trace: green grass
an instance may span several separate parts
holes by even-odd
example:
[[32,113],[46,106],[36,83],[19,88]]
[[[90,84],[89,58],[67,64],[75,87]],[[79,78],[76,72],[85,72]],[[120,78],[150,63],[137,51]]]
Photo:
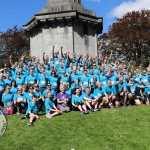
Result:
[[73,112],[52,118],[51,120],[42,115],[39,120],[34,123],[35,127],[30,127],[25,124],[30,120],[21,120],[20,117],[15,114],[7,117],[8,125],[7,130],[5,134],[0,140],[0,150],[62,150],[69,150],[73,149],[78,150],[150,150],[150,106],[141,105],[143,106],[137,107],[136,106],[132,107],[115,109],[104,109],[100,112],[95,112],[88,115],[82,115],[78,112]]

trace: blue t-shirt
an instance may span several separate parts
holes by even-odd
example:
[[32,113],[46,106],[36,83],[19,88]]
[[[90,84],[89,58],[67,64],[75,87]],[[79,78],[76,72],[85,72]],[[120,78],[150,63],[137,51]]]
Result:
[[32,113],[36,114],[39,108],[39,101],[38,101],[35,103],[34,104],[31,100],[31,102],[29,102],[27,111],[26,112],[26,116],[29,112],[30,111]]
[[[73,73],[71,75],[71,88],[76,87],[74,88],[79,88],[79,76]],[[76,82],[73,81],[76,80]]]
[[127,89],[127,93],[131,93],[134,97],[136,94],[136,92],[139,85],[138,83],[134,83],[132,86],[128,86],[130,84],[127,84]]
[[83,88],[86,89],[88,87],[89,87],[90,82],[89,77],[85,76],[82,76],[80,80],[80,84],[81,83]]
[[9,93],[8,92],[5,96],[3,92],[2,96],[2,102],[6,102],[13,101],[13,98],[14,94],[10,92]]
[[75,95],[73,95],[72,98],[72,104],[75,104],[79,102],[84,102],[82,94],[81,96]]
[[39,88],[43,88],[46,87],[46,82],[47,84],[46,80],[46,77],[42,74],[38,74],[37,79]]
[[50,108],[51,110],[54,106],[54,104],[53,100],[47,98],[45,101],[45,110],[46,114],[49,114],[50,112]]
[[21,106],[24,107],[25,106],[24,102],[26,102],[26,98],[25,95],[21,94],[22,95],[16,94],[14,94],[14,98],[13,99],[14,101],[19,100],[23,101],[21,102]]
[[105,92],[103,88],[101,88],[95,87],[94,90],[94,94],[93,92],[94,95],[99,97],[104,96],[104,92]]
[[70,88],[66,89],[65,88],[65,93],[69,95],[68,96],[70,99],[72,95],[72,89]]
[[48,79],[51,85],[51,89],[56,90],[57,90],[58,86],[58,78],[56,77],[51,76],[49,77],[48,78]]
[[[56,92],[54,90],[50,90],[50,91],[52,94],[52,99],[56,98]],[[46,98],[48,90],[46,90],[48,89],[44,90],[42,95],[45,99]]]
[[33,76],[30,75],[26,77],[25,82],[27,84],[34,84],[36,81],[36,77],[32,75]]

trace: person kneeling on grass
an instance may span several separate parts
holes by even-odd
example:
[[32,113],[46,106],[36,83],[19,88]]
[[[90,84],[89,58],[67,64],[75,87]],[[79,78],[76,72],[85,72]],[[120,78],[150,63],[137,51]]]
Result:
[[[90,93],[91,91],[89,87],[87,88],[86,89],[86,94],[83,95],[83,97],[85,104],[92,112],[97,111],[101,110],[99,109],[98,108],[98,100],[99,98],[95,96],[95,95]],[[94,106],[94,110],[93,108]]]
[[54,116],[62,114],[62,111],[58,110],[54,103],[52,96],[52,94],[53,93],[49,92],[47,94],[47,99],[45,99],[45,107],[46,117],[50,119]]
[[26,116],[23,116],[22,119],[29,118],[30,118],[30,122],[28,123],[27,124],[27,125],[32,127],[33,125],[34,127],[33,123],[34,119],[39,119],[39,116],[37,115],[39,107],[39,103],[36,96],[35,95],[32,97],[32,101],[28,103],[28,108],[26,112]]
[[73,95],[72,98],[72,110],[75,110],[73,111],[77,110],[77,108],[80,110],[81,114],[85,114],[83,113],[88,114],[88,110],[87,110],[85,105],[84,102],[83,98],[84,97],[80,96],[80,89],[76,89],[75,93],[76,91],[76,95]]

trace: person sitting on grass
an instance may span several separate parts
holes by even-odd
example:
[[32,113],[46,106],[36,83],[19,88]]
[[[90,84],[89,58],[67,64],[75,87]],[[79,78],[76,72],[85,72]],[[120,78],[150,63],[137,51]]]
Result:
[[10,87],[11,86],[7,85],[3,94],[2,95],[2,101],[4,104],[4,112],[6,115],[10,115],[13,114],[14,108],[13,97],[13,93],[10,92]]
[[68,94],[65,93],[64,87],[60,87],[60,93],[57,94],[57,106],[60,111],[65,112],[69,112],[70,110],[70,108],[68,104],[69,99],[68,98]]
[[24,116],[20,119],[30,118],[30,122],[26,124],[29,126],[33,127],[35,125],[33,123],[34,119],[39,119],[39,118],[38,114],[37,116],[39,108],[39,103],[36,96],[34,95],[33,94],[32,101],[28,103],[28,108],[26,112],[26,116]]
[[16,104],[17,110],[17,115],[20,115],[21,109],[25,109],[27,104],[27,102],[24,94],[22,94],[22,89],[20,86],[17,90],[17,94],[15,94],[13,99],[14,101],[15,106]]
[[102,88],[102,83],[101,82],[97,82],[95,85],[94,92],[93,94],[98,97],[98,101],[99,109],[102,109],[100,108],[106,104],[107,106],[108,102],[104,94],[104,91],[105,93],[103,86]]
[[109,100],[109,106],[107,107],[112,108],[113,107],[113,103],[115,103],[116,106],[120,105],[118,103],[118,101],[116,101],[116,96],[114,94],[115,88],[113,84],[112,86],[112,82],[113,81],[109,80],[108,79],[107,84],[104,88],[105,90],[104,89],[105,92],[104,93],[107,100],[108,102]]
[[88,114],[88,110],[87,110],[85,105],[84,102],[83,98],[80,94],[80,89],[76,89],[75,93],[76,91],[76,95],[73,95],[72,98],[72,110],[74,111],[78,109],[80,110],[81,114]]
[[[91,90],[88,86],[86,89],[86,94],[82,95],[84,100],[85,105],[93,112],[95,111],[99,111],[98,106],[98,97],[97,97],[93,94],[91,94]],[[94,106],[94,110],[93,108]]]
[[47,92],[47,98],[45,100],[45,107],[46,117],[50,119],[54,116],[59,115],[63,114],[62,113],[62,111],[58,110],[54,103],[53,99],[52,98],[52,93],[51,92]]
[[145,103],[146,105],[150,105],[150,87],[144,89],[144,94],[143,92]]
[[140,93],[138,89],[137,91],[137,88],[144,89],[144,88],[148,88],[150,86],[146,86],[140,85],[139,84],[134,82],[134,78],[130,78],[130,81],[128,85],[127,83],[127,88],[128,98],[131,104],[132,102],[136,103],[134,104],[138,106],[141,105],[140,96],[139,97]]

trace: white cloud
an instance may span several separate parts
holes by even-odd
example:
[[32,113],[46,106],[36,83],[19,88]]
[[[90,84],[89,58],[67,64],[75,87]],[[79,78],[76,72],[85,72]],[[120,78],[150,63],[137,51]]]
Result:
[[133,11],[137,11],[143,9],[150,9],[150,0],[139,0],[131,1],[131,0],[127,2],[124,2],[118,6],[117,6],[109,12],[109,16],[114,17],[118,17],[118,18],[124,15],[125,13]]

